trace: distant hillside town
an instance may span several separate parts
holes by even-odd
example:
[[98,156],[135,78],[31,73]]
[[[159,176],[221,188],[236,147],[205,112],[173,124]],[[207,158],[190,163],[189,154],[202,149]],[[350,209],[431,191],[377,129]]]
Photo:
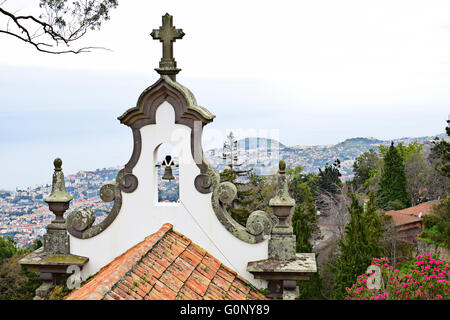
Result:
[[[340,159],[342,180],[347,180],[353,177],[352,167],[355,159],[362,153],[382,145],[389,145],[391,141],[384,141],[373,138],[356,138],[348,139],[335,145],[309,146],[295,146],[289,147],[275,140],[262,138],[248,138],[237,141],[237,155],[239,168],[245,170],[252,169],[257,175],[269,175],[275,173],[280,159],[285,160],[286,164],[291,167],[301,166],[305,172],[317,173],[319,168],[323,168],[327,163],[331,164],[336,159]],[[54,217],[42,199],[51,192],[51,184],[46,184],[12,191],[0,191],[0,236],[13,238],[20,247],[28,246],[37,238],[42,236],[45,232],[45,227]],[[104,202],[99,198],[99,191],[102,186],[113,181],[121,167],[117,167],[98,169],[94,171],[80,171],[75,174],[68,174],[65,178],[67,192],[75,196],[66,214],[81,207],[88,206],[93,210],[97,218],[95,223],[102,222],[113,204]],[[168,200],[173,201],[178,199],[178,169],[174,168],[175,179],[171,181],[160,180],[158,197],[160,201]],[[228,166],[222,156],[222,150],[218,148],[206,151],[206,155],[213,167],[220,172]],[[408,144],[416,141],[424,144],[425,148],[429,148],[435,136],[429,137],[393,139],[395,144],[400,143]],[[445,134],[440,134],[439,139],[445,139]],[[162,170],[158,176],[162,176]]]
[[[413,138],[402,138],[390,140],[381,140],[374,138],[363,138],[361,137],[348,139],[335,145],[299,146],[293,146],[289,147],[275,140],[262,138],[252,138],[242,139],[238,141],[238,150],[237,155],[239,168],[243,170],[248,170],[252,169],[257,175],[270,175],[276,172],[279,160],[284,160],[288,166],[292,167],[301,166],[306,173],[318,173],[318,169],[332,163],[337,159],[341,161],[341,166],[340,170],[342,175],[341,179],[345,181],[353,178],[353,165],[354,161],[359,155],[372,149],[376,149],[380,146],[389,146],[392,140],[395,145],[402,143],[406,145],[416,141],[424,144],[424,149],[429,149],[436,136],[440,139],[448,139],[443,132],[441,135]],[[227,162],[222,158],[222,148],[216,148],[207,151],[207,155],[212,165],[220,172],[227,167]]]

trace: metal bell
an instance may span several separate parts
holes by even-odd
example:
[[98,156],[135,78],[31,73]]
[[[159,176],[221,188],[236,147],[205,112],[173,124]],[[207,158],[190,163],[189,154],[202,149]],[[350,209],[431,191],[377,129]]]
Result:
[[165,166],[164,173],[163,177],[161,178],[164,180],[174,180],[175,178],[172,171],[172,165],[174,165],[174,164],[170,155],[167,155],[162,163],[163,166]]

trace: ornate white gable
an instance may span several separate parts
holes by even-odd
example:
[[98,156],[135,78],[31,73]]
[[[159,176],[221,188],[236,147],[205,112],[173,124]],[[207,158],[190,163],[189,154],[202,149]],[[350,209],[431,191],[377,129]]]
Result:
[[[89,257],[89,262],[83,269],[85,276],[92,275],[115,258],[158,230],[165,223],[170,222],[176,231],[182,233],[246,279],[260,287],[266,285],[260,280],[256,280],[246,270],[248,261],[262,260],[267,258],[267,239],[271,226],[271,221],[263,211],[257,211],[250,216],[247,229],[240,225],[225,211],[224,204],[233,200],[236,194],[236,188],[230,182],[220,183],[218,174],[206,163],[201,146],[201,137],[203,126],[212,121],[214,117],[208,110],[197,105],[194,97],[190,91],[164,74],[156,83],[144,91],[138,100],[137,106],[125,112],[119,119],[133,130],[134,149],[130,160],[119,173],[115,184],[103,186],[100,192],[103,201],[114,201],[113,209],[105,221],[93,226],[93,219],[85,219],[90,214],[83,210],[74,212],[68,216],[68,230],[70,234],[71,254]],[[158,202],[157,156],[159,147],[164,143],[172,145],[178,156],[179,184],[179,201],[168,203]]]

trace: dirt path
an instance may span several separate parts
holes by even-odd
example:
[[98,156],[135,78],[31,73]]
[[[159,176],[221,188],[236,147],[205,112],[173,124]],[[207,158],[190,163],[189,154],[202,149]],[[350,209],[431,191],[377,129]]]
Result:
[[313,250],[318,254],[317,261],[319,267],[322,267],[324,262],[328,257],[332,249],[334,248],[337,241],[336,230],[336,226],[329,223],[329,219],[320,217],[318,224],[322,235],[322,239],[318,240],[314,243]]

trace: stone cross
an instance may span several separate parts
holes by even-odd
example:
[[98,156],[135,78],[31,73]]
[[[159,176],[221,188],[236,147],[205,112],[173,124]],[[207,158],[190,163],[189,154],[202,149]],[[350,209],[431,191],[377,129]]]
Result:
[[161,60],[159,64],[159,68],[155,69],[159,74],[164,75],[168,75],[174,78],[177,73],[181,70],[176,67],[176,62],[173,56],[173,43],[178,39],[182,39],[185,34],[181,29],[176,29],[173,25],[173,17],[167,13],[162,17],[162,26],[158,29],[154,29],[151,34],[154,40],[160,40],[163,44],[163,55]]

